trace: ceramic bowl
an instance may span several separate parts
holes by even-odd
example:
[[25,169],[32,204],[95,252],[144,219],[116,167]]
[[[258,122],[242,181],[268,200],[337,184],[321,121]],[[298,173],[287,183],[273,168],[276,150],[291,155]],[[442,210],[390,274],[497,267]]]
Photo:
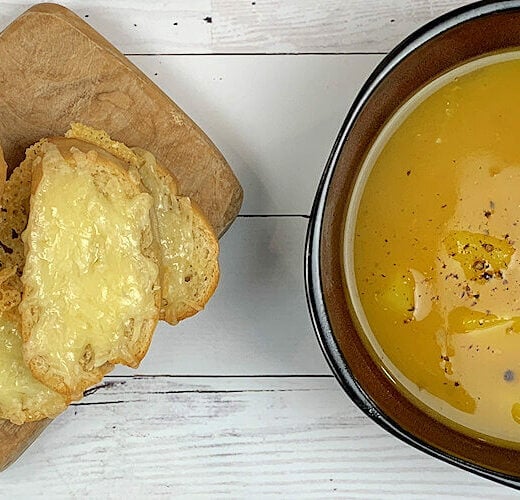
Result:
[[398,108],[424,85],[449,70],[477,57],[500,50],[520,47],[520,0],[502,2],[479,2],[454,11],[437,19],[420,29],[401,43],[382,61],[369,78],[356,98],[343,124],[321,179],[313,207],[307,236],[305,272],[308,302],[314,326],[324,353],[335,375],[350,398],[377,423],[395,436],[423,451],[459,467],[504,484],[520,488],[520,450],[502,448],[457,432],[422,411],[402,395],[373,360],[362,341],[349,307],[344,280],[343,261],[343,230],[350,194],[366,154],[382,127]]

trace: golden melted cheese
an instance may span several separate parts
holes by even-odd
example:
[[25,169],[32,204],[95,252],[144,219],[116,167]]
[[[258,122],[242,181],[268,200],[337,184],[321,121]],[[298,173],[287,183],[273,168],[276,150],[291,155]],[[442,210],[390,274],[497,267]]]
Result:
[[22,343],[19,325],[0,316],[0,418],[9,420],[16,424],[21,424],[25,422],[42,418],[56,416],[67,407],[64,397],[53,391],[35,379],[23,360],[22,351]]
[[[189,293],[189,288],[185,286],[185,279],[189,279],[189,275],[194,253],[193,218],[193,212],[189,198],[174,196],[171,192],[166,183],[161,180],[156,170],[156,165],[152,155],[142,152],[145,161],[139,170],[143,184],[152,195],[154,200],[154,210],[157,222],[157,229],[160,246],[162,274],[163,303],[165,318],[172,323],[177,322],[177,308],[180,303],[187,303],[194,305]],[[199,304],[195,307],[200,309]]]
[[151,196],[145,193],[129,196],[124,182],[115,175],[104,176],[95,169],[95,155],[90,157],[76,151],[73,155],[77,166],[69,166],[54,147],[45,154],[42,164],[42,177],[32,198],[28,229],[23,236],[28,249],[23,278],[25,292],[20,309],[22,315],[32,315],[36,307],[36,321],[32,328],[26,347],[33,356],[43,354],[52,368],[66,379],[75,380],[79,375],[82,358],[88,348],[94,358],[87,360],[97,367],[120,356],[130,362],[133,354],[127,352],[127,344],[136,340],[124,337],[128,331],[138,337],[142,325],[158,316],[152,291],[158,275],[158,265],[142,253],[143,233],[150,223]]
[[518,200],[520,181],[520,147],[518,137],[520,110],[520,59],[514,54],[511,60],[493,63],[454,78],[419,103],[394,130],[376,158],[364,189],[357,213],[353,251],[356,286],[367,323],[367,337],[380,362],[412,399],[449,424],[484,439],[505,441],[508,446],[518,446],[520,442],[520,208]]

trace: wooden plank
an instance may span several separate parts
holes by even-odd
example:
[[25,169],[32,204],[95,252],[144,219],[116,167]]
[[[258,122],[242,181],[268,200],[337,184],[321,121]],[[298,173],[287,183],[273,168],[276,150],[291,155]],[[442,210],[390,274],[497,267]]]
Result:
[[[387,52],[405,36],[426,22],[454,8],[471,2],[468,0],[342,0],[328,0],[322,3],[311,0],[289,0],[282,2],[275,0],[206,0],[146,2],[139,0],[91,0],[87,3],[76,0],[61,0],[61,4],[71,8],[125,53],[140,54],[149,53],[251,53],[310,52],[314,53]],[[32,4],[32,0],[3,0],[0,4],[0,30]]]
[[197,56],[130,57],[133,62],[148,75],[194,119],[213,139],[237,174],[245,193],[242,214],[308,214],[318,182],[334,141],[348,109],[357,92],[382,56],[367,55],[333,56]]
[[213,47],[216,52],[257,52],[303,53],[387,52],[409,34],[430,20],[454,8],[471,2],[447,0],[393,0],[389,1],[371,0],[329,0],[325,2],[318,2],[311,0],[296,0],[292,2],[265,1],[247,2],[237,2],[233,0],[213,0],[215,15],[213,30]]
[[[97,33],[73,13],[55,4],[41,4],[30,9],[0,34],[0,59],[5,62],[0,67],[0,136],[7,163],[13,168],[20,162],[26,147],[43,137],[63,134],[72,121],[80,121],[110,131],[114,138],[131,145],[139,145],[153,151],[164,166],[173,170],[179,181],[181,192],[197,201],[218,234],[223,234],[237,215],[242,200],[242,189],[222,155],[209,139],[187,115],[120,53]],[[43,421],[19,427],[0,421],[0,470],[12,463],[38,435],[48,422]]]
[[57,497],[117,497],[164,496],[208,498],[324,498],[391,498],[400,499],[464,497],[478,499],[513,497],[515,492],[449,466],[403,444],[380,429],[350,402],[332,378],[136,378],[111,377],[94,393],[54,422],[18,463],[2,474],[2,497],[24,498],[47,494]]

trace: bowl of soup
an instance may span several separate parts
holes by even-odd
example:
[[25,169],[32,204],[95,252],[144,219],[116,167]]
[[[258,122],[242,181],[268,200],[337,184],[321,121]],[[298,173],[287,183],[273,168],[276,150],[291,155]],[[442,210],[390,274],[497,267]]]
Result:
[[397,46],[373,72],[350,108],[323,174],[314,203],[307,237],[305,274],[309,308],[322,349],[336,377],[352,400],[379,425],[409,444],[443,460],[480,475],[517,488],[520,483],[520,1],[478,3],[457,10],[426,25]]

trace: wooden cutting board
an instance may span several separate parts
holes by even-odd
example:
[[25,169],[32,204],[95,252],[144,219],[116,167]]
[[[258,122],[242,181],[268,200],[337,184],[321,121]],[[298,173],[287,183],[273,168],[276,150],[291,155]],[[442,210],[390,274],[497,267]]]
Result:
[[[180,181],[181,192],[197,201],[220,236],[226,230],[238,214],[243,194],[239,183],[223,156],[196,124],[165,94],[103,37],[68,9],[54,4],[39,4],[28,10],[0,34],[0,140],[8,163],[12,169],[21,161],[26,147],[45,136],[63,134],[72,121],[79,121],[108,131],[114,139],[133,145],[144,147],[154,153],[162,164],[171,169]],[[20,456],[50,422],[44,421],[17,426],[5,421],[0,421],[0,470],[4,469]]]

